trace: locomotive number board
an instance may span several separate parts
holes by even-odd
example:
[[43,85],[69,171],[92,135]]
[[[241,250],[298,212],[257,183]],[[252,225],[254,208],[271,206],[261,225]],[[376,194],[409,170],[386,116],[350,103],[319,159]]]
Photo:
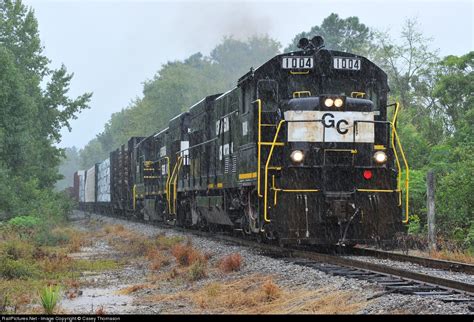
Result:
[[313,59],[313,57],[290,56],[289,56],[282,58],[282,68],[285,69],[312,69],[314,64]]
[[361,60],[357,58],[339,57],[334,57],[333,60],[333,68],[335,69],[350,70],[360,70],[361,68]]
[[332,66],[336,69],[361,70],[360,69],[360,60],[359,58],[339,57],[334,57]]

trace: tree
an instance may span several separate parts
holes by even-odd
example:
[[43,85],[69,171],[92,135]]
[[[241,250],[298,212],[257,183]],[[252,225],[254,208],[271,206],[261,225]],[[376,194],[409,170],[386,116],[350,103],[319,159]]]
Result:
[[[467,113],[472,112],[474,105],[474,51],[460,57],[452,56],[445,57],[439,64],[438,80],[434,89],[433,96],[438,99],[436,106],[446,117],[446,128],[452,133],[461,127],[465,122]],[[472,122],[468,127],[472,129]]]
[[90,166],[97,161],[96,156],[106,157],[104,153],[109,152],[123,144],[132,136],[147,136],[167,127],[169,120],[178,114],[187,110],[193,104],[208,95],[220,93],[236,86],[237,79],[248,71],[252,66],[256,67],[277,54],[281,45],[267,36],[250,38],[246,41],[242,41],[231,38],[224,38],[222,42],[213,49],[209,57],[197,53],[192,55],[183,61],[168,62],[154,75],[153,79],[146,81],[143,88],[143,97],[133,100],[128,107],[113,115],[106,125],[104,130],[80,152],[83,166]]
[[365,24],[359,22],[359,18],[354,16],[349,17],[345,19],[340,18],[338,14],[332,13],[322,21],[321,26],[314,26],[307,32],[303,32],[295,36],[291,43],[284,51],[286,52],[298,50],[297,45],[299,40],[304,37],[310,39],[318,34],[323,37],[325,41],[325,47],[329,49],[354,53],[365,56],[369,56],[372,47],[373,33]]
[[[39,36],[37,21],[32,10],[27,8],[21,1],[4,0],[0,2],[0,35],[1,55],[8,67],[7,75],[13,79],[11,81],[5,80],[9,85],[17,88],[17,94],[13,94],[14,104],[5,102],[0,103],[0,109],[3,113],[3,121],[6,126],[3,130],[4,149],[15,152],[11,157],[4,156],[2,160],[15,175],[20,175],[26,178],[37,178],[41,187],[52,188],[58,178],[57,169],[64,151],[57,148],[52,144],[61,141],[60,131],[63,126],[70,129],[69,120],[74,119],[81,110],[87,107],[92,94],[88,93],[82,95],[75,99],[70,99],[67,95],[73,74],[68,74],[64,66],[57,70],[51,70],[48,66],[50,60],[44,55]],[[16,153],[15,146],[22,151]],[[40,86],[46,83],[46,89]],[[11,110],[14,105],[16,109]]]
[[62,127],[70,128],[69,123],[82,109],[87,108],[91,96],[88,92],[75,99],[67,97],[72,74],[68,74],[64,66],[57,70],[50,70],[48,57],[44,56],[38,31],[38,25],[33,11],[29,9],[20,1],[2,0],[0,4],[0,183],[0,216],[6,218],[17,215],[58,215],[60,210],[66,210],[66,203],[60,202],[59,195],[52,192],[53,184],[62,177],[57,170],[65,151],[53,145],[61,140],[60,131]]
[[439,59],[435,51],[430,50],[429,45],[431,39],[426,38],[418,29],[418,23],[416,19],[407,19],[403,27],[401,34],[401,44],[397,44],[391,39],[387,33],[378,32],[376,35],[378,49],[374,58],[380,67],[388,73],[392,94],[400,99],[402,107],[409,108],[415,102],[416,94],[415,89],[419,86],[420,82],[425,82],[429,79],[432,66],[434,66]]

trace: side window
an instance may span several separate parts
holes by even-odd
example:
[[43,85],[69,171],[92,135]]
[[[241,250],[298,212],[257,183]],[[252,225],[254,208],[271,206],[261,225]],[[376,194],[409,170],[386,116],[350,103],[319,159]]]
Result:
[[376,91],[373,87],[370,87],[367,91],[367,98],[371,100],[374,104],[374,108],[375,110],[379,110],[379,98]]

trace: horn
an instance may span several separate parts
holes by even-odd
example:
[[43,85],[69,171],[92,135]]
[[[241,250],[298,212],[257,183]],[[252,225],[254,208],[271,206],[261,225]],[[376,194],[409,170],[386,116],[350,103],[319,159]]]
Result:
[[306,48],[309,44],[309,40],[306,38],[301,38],[298,43],[297,46],[297,47],[302,49]]
[[318,48],[324,46],[324,41],[323,37],[322,37],[318,35],[316,36],[311,39],[311,43],[313,44],[315,48]]

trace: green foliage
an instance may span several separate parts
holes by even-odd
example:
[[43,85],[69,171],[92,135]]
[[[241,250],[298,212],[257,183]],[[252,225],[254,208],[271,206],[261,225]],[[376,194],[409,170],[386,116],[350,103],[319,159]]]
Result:
[[41,303],[45,312],[45,313],[50,315],[53,314],[54,309],[56,306],[60,297],[60,286],[54,286],[54,287],[50,285],[49,287],[44,287],[39,293]]
[[409,218],[408,229],[408,233],[411,234],[416,234],[420,233],[421,229],[420,220],[419,216],[415,215],[410,215]]
[[55,246],[67,244],[70,240],[70,236],[64,232],[51,230],[51,228],[49,227],[44,226],[35,233],[34,242],[39,246]]
[[168,121],[178,114],[186,110],[193,104],[208,95],[224,92],[236,85],[236,80],[252,67],[257,67],[278,53],[281,44],[267,37],[253,37],[246,41],[242,41],[231,38],[224,38],[222,42],[213,49],[209,57],[204,56],[199,52],[182,61],[168,62],[158,71],[152,80],[145,81],[143,91],[143,98],[136,99],[126,108],[112,115],[104,130],[80,152],[81,164],[83,168],[89,168],[95,163],[106,158],[109,152],[126,142],[132,136],[147,136],[168,126]]
[[446,125],[451,132],[463,126],[463,121],[467,113],[471,112],[474,105],[474,51],[460,57],[454,56],[449,56],[445,58],[439,63],[438,80],[436,83],[433,94],[438,100],[436,107],[439,111],[445,115]]
[[465,241],[467,248],[471,255],[474,255],[474,221],[471,221],[471,224],[468,231]]
[[21,240],[14,239],[10,239],[0,245],[0,254],[9,258],[13,260],[26,259],[30,259],[33,257],[34,249],[33,245],[31,243]]
[[26,7],[21,0],[11,1],[7,0],[0,2],[0,116],[0,179],[0,220],[20,215],[37,217],[46,220],[62,218],[69,207],[62,197],[52,192],[53,185],[60,178],[57,169],[64,152],[53,144],[61,140],[60,130],[64,127],[70,128],[69,121],[77,117],[78,112],[87,107],[92,94],[86,93],[74,99],[67,97],[72,77],[63,66],[55,71],[48,67],[49,61],[43,53],[36,19],[32,10]]
[[19,216],[13,218],[8,221],[8,224],[12,226],[14,228],[23,230],[36,228],[40,223],[40,219],[38,217],[28,216]]
[[189,279],[192,281],[196,281],[206,277],[207,276],[206,272],[207,268],[207,262],[204,260],[196,260],[189,268]]
[[442,227],[447,232],[457,227],[467,229],[473,219],[474,220],[473,212],[474,202],[473,198],[474,192],[474,158],[463,162],[451,163],[449,172],[438,178],[437,201],[437,210],[438,220]]
[[0,258],[0,278],[7,279],[24,279],[33,277],[38,276],[39,272],[36,266],[29,260],[21,259],[16,260],[7,255],[2,255]]
[[373,46],[372,42],[373,38],[373,33],[367,26],[360,22],[358,17],[352,16],[345,19],[340,18],[338,14],[332,13],[326,18],[322,22],[321,26],[313,26],[309,32],[303,32],[295,36],[290,45],[285,50],[285,52],[298,50],[297,45],[299,40],[304,37],[310,39],[318,34],[323,37],[325,41],[325,47],[334,50],[345,51],[367,56],[370,54],[370,50]]

